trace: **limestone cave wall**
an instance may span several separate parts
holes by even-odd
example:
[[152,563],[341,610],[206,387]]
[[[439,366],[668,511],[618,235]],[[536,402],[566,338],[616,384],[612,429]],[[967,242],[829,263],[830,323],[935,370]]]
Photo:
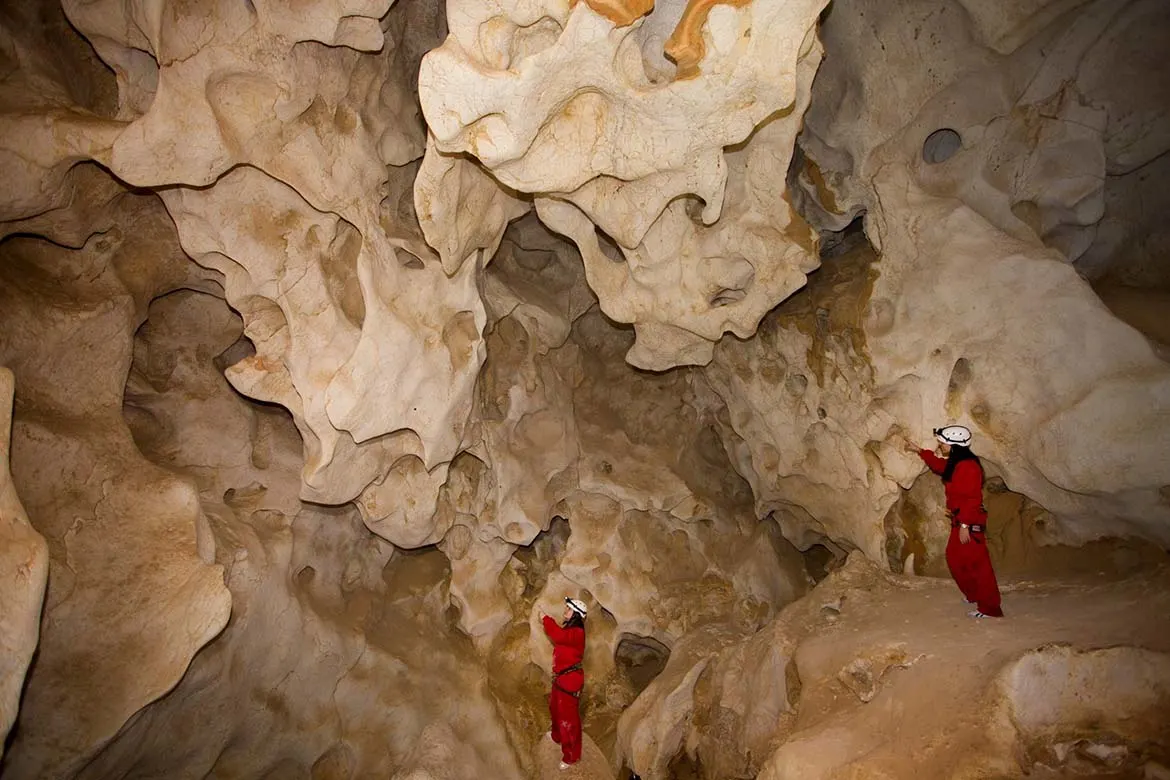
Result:
[[[1170,609],[1170,264],[1165,176],[1170,157],[1170,7],[1157,0],[766,0],[641,2],[536,0],[3,0],[0,4],[0,679],[0,777],[8,778],[623,778],[1058,777],[1170,777],[1170,637],[1148,618]],[[987,471],[992,552],[1021,621],[979,636],[948,621],[942,487],[905,448],[947,421],[970,426]],[[559,776],[544,701],[552,652],[538,625],[569,594],[590,606],[585,759]],[[927,737],[950,684],[956,702],[936,724],[957,738]]]

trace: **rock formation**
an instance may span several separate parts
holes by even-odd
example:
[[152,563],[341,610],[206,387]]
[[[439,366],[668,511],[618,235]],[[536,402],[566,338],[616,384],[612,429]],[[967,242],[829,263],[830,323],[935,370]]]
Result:
[[[742,451],[739,470],[752,482],[760,511],[777,511],[790,538],[845,540],[877,560],[883,556],[881,518],[920,468],[897,451],[899,436],[917,437],[947,419],[979,431],[983,455],[1011,486],[1055,512],[1050,538],[1077,543],[1109,535],[1137,535],[1166,544],[1168,510],[1164,495],[1170,374],[1156,345],[1112,316],[1077,272],[1077,263],[1104,250],[1094,243],[1108,170],[1137,170],[1155,162],[1167,147],[1160,129],[1144,135],[1135,126],[1161,126],[1160,81],[1120,94],[1102,88],[1097,63],[1120,59],[1120,32],[1142,22],[1168,29],[1165,14],[1147,3],[1043,4],[1002,8],[1011,25],[981,6],[934,1],[908,4],[837,3],[823,25],[825,41],[842,55],[822,68],[800,144],[806,158],[794,177],[800,201],[814,226],[838,232],[863,213],[866,234],[880,254],[870,262],[845,253],[854,268],[801,319],[779,316],[776,343],[726,341],[707,373],[731,412],[732,430],[724,437]],[[926,67],[906,68],[909,56]]]
[[[1170,609],[1170,352],[1165,177],[1170,139],[1167,5],[1156,0],[918,0],[524,1],[13,0],[0,10],[0,349],[0,775],[8,778],[360,778],[568,777],[717,778],[1169,776],[1170,645],[1152,617]],[[938,481],[903,447],[946,421],[970,426],[987,473],[988,545],[1005,584],[1007,621],[966,622],[942,557],[949,529]],[[571,594],[589,604],[585,759],[563,773],[546,729],[551,650],[538,622]]]
[[169,220],[155,196],[122,195],[111,208],[109,222],[74,250],[40,237],[12,237],[3,245],[0,294],[4,316],[4,361],[14,371],[18,388],[13,428],[12,471],[23,505],[48,543],[51,571],[36,665],[23,696],[20,722],[41,723],[38,729],[19,729],[7,761],[13,773],[44,777],[72,775],[142,707],[170,690],[180,680],[193,654],[225,626],[231,607],[219,568],[211,564],[207,518],[189,481],[151,465],[136,447],[122,415],[123,390],[140,313],[159,288],[201,283],[188,277],[189,264],[179,252]]
[[765,312],[799,287],[817,263],[813,235],[787,202],[782,184],[821,54],[815,21],[826,2],[767,0],[723,5],[669,3],[633,8],[588,4],[458,3],[450,10],[448,41],[424,57],[419,84],[421,102],[434,142],[427,155],[471,154],[503,185],[519,193],[533,193],[541,220],[576,243],[602,310],[613,320],[634,324],[638,339],[627,357],[633,365],[657,370],[710,362],[713,345],[727,332],[748,338]]
[[38,642],[40,616],[48,573],[48,552],[44,539],[30,525],[12,482],[9,464],[10,458],[11,407],[14,387],[13,375],[8,369],[0,368],[0,491],[0,558],[4,579],[0,594],[0,628],[3,638],[0,642],[0,655],[3,659],[3,672],[0,678],[0,745],[5,741],[16,715],[26,672]]
[[[990,626],[963,618],[959,596],[948,582],[883,573],[855,553],[805,599],[789,606],[768,628],[749,637],[710,628],[695,632],[673,654],[664,671],[625,714],[619,727],[620,757],[643,778],[669,778],[681,763],[700,770],[703,777],[824,778],[843,776],[964,778],[986,776],[1106,776],[1109,771],[1156,777],[1165,767],[1164,740],[1156,735],[1170,710],[1170,656],[1164,633],[1140,617],[1167,601],[1165,573],[1132,580],[1094,608],[1092,588],[1012,590],[1013,619]],[[1097,649],[1105,636],[1125,646]]]

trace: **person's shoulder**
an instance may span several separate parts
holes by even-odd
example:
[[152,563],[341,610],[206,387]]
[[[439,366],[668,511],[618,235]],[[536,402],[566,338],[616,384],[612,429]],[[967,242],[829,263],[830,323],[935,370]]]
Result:
[[955,467],[956,472],[965,472],[982,473],[982,466],[979,460],[975,458],[961,460]]

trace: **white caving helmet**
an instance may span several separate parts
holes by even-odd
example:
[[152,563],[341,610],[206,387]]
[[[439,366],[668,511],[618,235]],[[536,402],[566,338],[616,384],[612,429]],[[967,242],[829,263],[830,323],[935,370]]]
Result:
[[565,604],[572,610],[578,614],[583,618],[586,618],[587,614],[587,607],[584,602],[574,598],[566,597],[565,600]]
[[972,434],[970,430],[964,426],[958,425],[950,425],[945,427],[934,429],[933,432],[939,441],[945,444],[954,446],[954,445],[966,447],[970,445]]

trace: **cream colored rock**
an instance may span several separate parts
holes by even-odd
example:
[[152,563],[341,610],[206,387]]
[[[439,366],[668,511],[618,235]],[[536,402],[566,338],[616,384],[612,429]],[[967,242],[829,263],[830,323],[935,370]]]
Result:
[[806,596],[786,606],[757,632],[727,623],[712,623],[688,634],[676,646],[664,671],[622,716],[618,726],[618,757],[644,778],[666,779],[672,762],[684,756],[703,767],[704,777],[750,776],[758,773],[763,762],[795,727],[803,685],[793,658],[800,643],[837,620],[840,606],[850,593],[881,589],[881,573],[856,554]]
[[515,223],[487,275],[483,287],[486,307],[496,320],[488,337],[488,358],[481,374],[477,412],[480,440],[476,449],[489,473],[486,511],[477,512],[482,535],[494,536],[512,544],[527,544],[547,527],[554,506],[577,484],[576,463],[580,458],[579,428],[575,413],[574,389],[584,378],[579,347],[569,340],[573,323],[593,302],[571,244],[550,235],[536,220],[530,217]]
[[[806,588],[800,559],[784,540],[769,538],[768,526],[749,521],[738,527],[733,519],[702,514],[680,521],[665,512],[623,509],[622,505],[598,494],[586,494],[568,500],[562,507],[573,528],[559,570],[575,586],[589,591],[617,622],[618,631],[651,638],[669,647],[695,627],[717,619],[753,629],[768,619],[775,610],[801,596]],[[551,582],[548,597],[553,604],[559,594]],[[617,470],[626,464],[615,460]]]
[[0,562],[0,571],[4,572],[4,580],[0,588],[0,656],[3,660],[0,675],[0,755],[18,710],[26,672],[38,642],[40,618],[48,574],[48,551],[44,539],[30,525],[12,482],[10,464],[11,412],[14,383],[12,372],[0,366]]
[[[712,344],[729,331],[746,338],[769,308],[799,287],[816,262],[809,233],[784,199],[781,185],[820,55],[814,24],[824,2],[757,2],[738,8],[719,6],[683,15],[677,3],[620,16],[618,26],[588,5],[514,4],[499,9],[468,3],[449,7],[449,41],[423,59],[419,92],[435,145],[429,154],[471,153],[507,188],[535,194],[542,221],[576,241],[604,311],[615,320],[634,324],[640,339],[627,358],[635,365],[656,370],[709,361]],[[673,24],[676,29],[666,46],[680,67],[676,70],[655,50]],[[725,155],[723,148],[742,143],[748,150]]]
[[[872,231],[883,247],[877,280],[857,297],[838,284],[839,302],[814,290],[815,312],[789,317],[782,306],[775,325],[765,323],[781,355],[770,354],[764,343],[729,344],[707,372],[715,391],[729,400],[731,434],[744,454],[736,460],[755,488],[758,511],[775,511],[788,536],[804,547],[824,537],[846,541],[882,561],[886,531],[881,520],[920,467],[897,448],[905,435],[925,445],[930,428],[953,419],[975,430],[975,449],[1012,489],[1030,496],[1057,516],[1052,539],[1077,544],[1100,536],[1137,534],[1156,541],[1165,540],[1166,509],[1158,491],[1170,478],[1158,453],[1170,445],[1162,420],[1170,395],[1168,370],[1142,336],[1114,318],[1074,270],[1037,244],[1009,238],[960,203],[916,192],[907,175],[892,167],[875,180],[885,210]],[[1103,400],[1130,397],[1124,408]],[[825,355],[810,368],[804,355]],[[1019,365],[1031,366],[1027,378],[1017,375]],[[1080,359],[1065,359],[1074,344]]]
[[[147,312],[147,318],[135,335],[132,366],[126,383],[123,412],[138,449],[154,463],[195,478],[203,506],[225,504],[242,513],[265,509],[292,516],[301,508],[295,478],[302,464],[299,439],[288,415],[281,410],[250,405],[228,388],[220,366],[229,366],[251,352],[251,345],[243,336],[242,319],[215,295],[183,288],[153,300]],[[249,435],[227,435],[226,431],[246,431]]]
[[[706,226],[698,217],[700,202],[682,197],[669,203],[633,248],[616,245],[590,223],[588,213],[566,201],[538,198],[537,211],[549,227],[572,238],[580,249],[589,280],[607,316],[619,322],[633,322],[639,338],[626,357],[632,365],[660,371],[682,364],[707,364],[715,344],[727,332],[749,339],[768,310],[804,285],[807,274],[818,266],[814,236],[802,218],[791,209],[784,188],[777,185],[786,175],[797,127],[784,119],[770,118],[757,128],[742,149],[726,152],[727,180],[722,215],[716,223]],[[798,64],[799,99],[792,113],[802,113],[819,60],[819,46]]]
[[468,634],[481,652],[486,652],[498,633],[512,621],[511,603],[506,599],[500,583],[502,573],[511,560],[518,546],[497,538],[478,539],[473,518],[468,517],[469,524],[457,523],[450,529],[439,546],[450,562],[451,571],[450,594],[452,602],[459,607],[459,623],[461,630]]
[[[362,502],[372,529],[409,547],[437,540],[428,530],[407,530],[408,518],[394,519],[401,508],[378,506],[379,490],[411,488],[423,501],[435,501],[446,468],[441,459],[452,455],[462,421],[470,411],[470,386],[450,375],[453,370],[473,382],[477,364],[475,310],[482,310],[467,271],[459,281],[468,309],[452,310],[446,323],[434,321],[433,342],[449,346],[432,353],[390,306],[393,284],[382,275],[398,275],[402,285],[410,275],[437,274],[440,285],[448,282],[436,264],[421,269],[407,268],[395,260],[378,264],[365,249],[368,244],[352,225],[332,215],[317,213],[294,191],[252,169],[238,169],[209,190],[178,190],[168,197],[188,253],[225,274],[229,298],[245,316],[245,327],[258,352],[230,370],[231,381],[244,393],[285,405],[298,420],[307,448],[304,497],[336,504],[368,491]],[[274,235],[270,229],[272,209],[281,209],[286,227]],[[240,199],[263,202],[265,208],[243,213],[234,204]],[[412,428],[362,444],[382,428],[401,429],[408,420]],[[422,441],[412,430],[433,431],[441,438]],[[433,474],[423,469],[424,459],[439,459]],[[378,398],[377,413],[359,414]],[[299,248],[290,258],[285,255],[286,241]],[[248,258],[249,266],[227,260],[234,255]],[[436,404],[455,403],[442,412]]]
[[[276,2],[203,6],[134,1],[128,2],[65,2],[70,21],[87,37],[100,41],[99,55],[111,62],[119,79],[123,116],[134,119],[115,141],[106,162],[126,182],[143,186],[179,183],[207,186],[233,165],[253,161],[252,155],[271,143],[271,137],[254,129],[262,123],[270,130],[280,128],[280,118],[292,119],[309,107],[314,98],[304,89],[290,95],[297,83],[291,77],[316,71],[329,50],[317,49],[301,58],[291,50],[297,41],[318,40],[335,47],[333,56],[353,61],[358,55],[341,47],[376,50],[385,42],[377,21],[389,7],[389,0],[358,0],[313,4],[309,15]],[[335,133],[342,137],[346,123],[356,124],[356,116],[340,116]],[[286,161],[307,171],[306,161],[288,157]],[[299,109],[289,114],[298,98],[304,100]],[[265,75],[261,62],[277,71]],[[301,136],[302,144],[314,142]],[[311,122],[312,113],[301,115]]]
[[405,763],[410,769],[402,770],[392,775],[392,780],[455,780],[466,776],[481,764],[473,746],[464,741],[446,724],[431,724],[424,729]]
[[[1135,226],[1126,217],[1146,207],[1124,199],[1140,182],[1118,180],[1158,158],[1170,145],[1170,120],[1164,110],[1167,78],[1156,70],[1147,77],[1127,78],[1124,74],[1158,50],[1170,18],[1158,2],[1072,2],[973,4],[946,0],[889,6],[855,0],[825,23],[826,46],[838,53],[821,77],[824,93],[844,97],[813,102],[800,143],[814,163],[800,178],[815,223],[838,229],[862,209],[881,210],[868,181],[890,161],[911,165],[919,184],[934,195],[958,197],[1003,231],[1022,239],[1035,237],[1091,270],[1112,261],[1124,266],[1134,262],[1116,251],[1121,240],[1161,236],[1154,219]],[[910,61],[930,63],[928,68],[907,67]],[[1114,214],[1107,213],[1106,202],[1112,192]],[[896,82],[896,94],[885,87]]]
[[[1158,219],[1142,213],[1154,205],[1133,199],[1143,180],[1129,175],[1159,158],[1170,145],[1164,106],[1168,80],[1156,70],[1144,79],[1122,75],[1157,51],[1170,19],[1158,2],[1040,2],[1036,4],[986,4],[967,15],[955,7],[972,4],[933,1],[895,7],[868,4],[861,0],[825,24],[826,45],[841,51],[822,77],[826,94],[845,95],[841,102],[823,101],[812,104],[801,143],[816,163],[799,179],[824,218],[842,228],[841,215],[854,215],[862,208],[879,208],[865,182],[891,159],[913,164],[917,181],[934,194],[957,196],[1005,232],[1023,239],[1035,235],[1095,276],[1109,262],[1131,267],[1147,250],[1119,253],[1121,242],[1165,241]],[[883,87],[894,70],[904,73],[896,100]],[[931,64],[927,69],[907,67],[902,55]],[[950,143],[942,145],[936,131],[950,131]]]
[[[1170,479],[1161,453],[1170,445],[1166,411],[1170,406],[1170,369],[1135,330],[1115,319],[1071,267],[1039,248],[1004,236],[963,206],[915,192],[904,177],[891,170],[875,182],[889,208],[881,230],[884,252],[915,259],[904,267],[886,266],[874,286],[873,301],[898,301],[894,316],[901,324],[868,340],[877,376],[887,387],[908,374],[926,381],[906,388],[908,408],[919,407],[921,417],[910,416],[909,430],[928,430],[927,410],[938,409],[976,429],[981,450],[1000,470],[1009,487],[1034,499],[1055,514],[1068,542],[1127,532],[1165,543],[1170,513],[1159,491]],[[1008,320],[980,302],[992,299],[1016,315]],[[909,195],[904,207],[895,210],[895,190]],[[953,381],[960,358],[968,362],[958,381]],[[910,336],[930,323],[931,337]],[[1031,367],[1027,380],[1016,373],[1019,364]],[[978,271],[964,259],[982,257]],[[1079,359],[1070,362],[1065,355],[1074,346]]]
[[864,244],[834,258],[815,276],[801,296],[783,304],[762,323],[756,338],[749,341],[728,341],[720,345],[704,374],[711,390],[726,405],[728,416],[719,426],[735,467],[751,484],[757,515],[772,514],[788,538],[802,550],[827,538],[865,552],[872,560],[883,560],[886,531],[879,522],[900,494],[899,482],[914,471],[886,440],[898,427],[897,409],[891,409],[877,388],[866,344],[866,311],[875,256]]
[[[1118,60],[1119,42],[1106,28],[1131,29],[1139,18],[1159,29],[1163,16],[1144,3],[1028,4],[994,15],[989,8],[965,17],[949,1],[878,7],[861,1],[834,8],[823,33],[832,59],[817,79],[825,97],[812,103],[801,143],[811,160],[800,173],[805,211],[820,228],[839,229],[865,209],[867,235],[881,253],[872,268],[848,263],[837,274],[872,275],[877,281],[813,282],[812,302],[779,308],[775,325],[762,325],[772,342],[721,345],[706,376],[730,412],[723,434],[739,470],[753,485],[759,513],[772,512],[801,548],[827,537],[884,559],[884,517],[901,490],[911,485],[916,464],[898,451],[905,436],[925,444],[931,428],[951,419],[970,425],[990,471],[1057,514],[1053,539],[1076,543],[1114,533],[1165,541],[1166,507],[1156,494],[1168,477],[1154,451],[1167,447],[1161,411],[1170,397],[1161,360],[1137,334],[1114,320],[1072,270],[1061,271],[1052,263],[1087,256],[1089,263],[1107,199],[1104,183],[1136,121],[1151,122],[1150,141],[1131,147],[1136,162],[1158,148],[1160,76],[1149,86],[1103,91],[1099,63]],[[1155,266],[1117,260],[1132,278],[1159,279]],[[936,145],[935,130],[954,128],[957,145]]]
[[[400,222],[388,236],[382,196],[393,188],[386,165],[403,166],[422,153],[422,131],[395,121],[395,114],[408,115],[412,96],[392,75],[411,47],[387,48],[375,56],[358,53],[383,48],[383,32],[378,23],[390,4],[384,1],[317,4],[307,16],[273,3],[215,8],[177,7],[157,18],[143,5],[71,4],[68,9],[78,29],[100,42],[99,51],[116,69],[128,124],[117,140],[107,163],[126,181],[144,185],[215,185],[203,190],[172,188],[167,197],[187,251],[225,274],[229,298],[244,311],[247,330],[259,342],[257,356],[234,370],[238,388],[289,407],[306,437],[305,498],[338,504],[358,497],[372,529],[409,547],[436,541],[446,529],[425,527],[470,411],[471,391],[482,357],[483,310],[474,285],[474,264],[449,280],[413,226]],[[415,496],[416,511],[387,499],[405,493]],[[312,264],[314,282],[292,291],[307,271]],[[240,197],[257,203],[249,213],[235,207]],[[284,253],[294,244],[295,249],[286,277]],[[403,29],[410,17],[399,13],[392,26]],[[177,138],[199,138],[199,143],[176,147]],[[299,44],[319,40],[330,47]]]
[[675,646],[665,669],[622,715],[618,725],[617,755],[621,761],[647,780],[668,777],[669,764],[685,749],[687,734],[693,722],[695,703],[695,690],[701,676],[707,672],[713,657],[730,645],[744,641],[743,633],[724,626],[710,625],[691,632]]
[[548,525],[557,502],[576,486],[580,453],[573,401],[575,385],[581,381],[580,349],[569,340],[573,322],[593,302],[572,245],[549,234],[533,216],[513,224],[483,280],[484,306],[491,320],[486,337],[487,358],[477,383],[474,421],[467,438],[468,451],[455,459],[431,511],[438,527],[451,529],[440,545],[451,561],[451,598],[460,606],[460,626],[484,650],[514,617],[516,605],[508,599],[499,579],[518,546],[530,544]]
[[[778,609],[802,595],[807,588],[799,556],[770,526],[716,512],[680,519],[660,510],[623,509],[623,504],[603,494],[575,493],[559,505],[557,511],[568,519],[570,534],[535,603],[529,623],[531,658],[547,672],[551,664],[551,647],[538,621],[542,611],[559,619],[565,595],[584,599],[590,608],[586,660],[587,698],[605,713],[615,706],[604,693],[615,667],[616,654],[624,639],[653,643],[672,652],[671,666],[683,676],[710,651],[705,637],[732,635],[739,638],[763,625]],[[648,738],[669,761],[672,744],[660,730],[677,731],[679,723],[665,727],[657,721],[643,725],[658,736]],[[702,670],[697,668],[688,679],[664,684],[689,690]],[[621,721],[641,722],[637,702]],[[617,474],[628,464],[608,453]],[[685,720],[690,710],[684,707],[675,714]],[[675,661],[693,656],[690,667]]]
[[887,574],[855,553],[806,597],[788,606],[767,628],[748,636],[712,624],[679,641],[665,669],[619,722],[617,759],[644,778],[667,779],[673,766],[688,766],[702,778],[757,776],[762,778],[907,777],[969,778],[1102,771],[1103,765],[1138,776],[1149,755],[1162,750],[1167,690],[1167,638],[1143,616],[1162,607],[1167,597],[1165,571],[1152,571],[1123,582],[1053,586],[1036,583],[1006,592],[1006,619],[971,621],[951,582]]
[[[217,366],[242,356],[241,322],[220,298],[182,290],[156,300],[136,338],[127,400],[137,443],[153,462],[195,479],[210,524],[216,560],[224,566],[234,602],[231,626],[195,659],[183,681],[166,698],[147,708],[79,776],[96,778],[127,770],[143,778],[203,777],[210,773],[249,776],[392,776],[425,768],[450,771],[436,756],[458,761],[459,775],[520,777],[497,711],[481,687],[486,675],[466,641],[448,626],[447,568],[443,555],[434,550],[405,555],[366,529],[355,507],[321,508],[298,501],[302,444],[289,415],[248,401],[231,389]],[[233,442],[234,447],[213,447],[213,442]]]
[[1002,688],[1003,702],[998,725],[1014,728],[1017,740],[1022,744],[1053,743],[1079,732],[1108,732],[1125,742],[1133,744],[1164,739],[1163,727],[1165,714],[1170,711],[1170,655],[1135,647],[1124,647],[1079,651],[1066,647],[1044,647],[1028,653],[1002,672],[999,681]]
[[[76,165],[92,158],[106,158],[122,126],[111,119],[115,100],[113,80],[95,59],[92,49],[70,28],[57,3],[17,3],[0,10],[0,47],[4,52],[4,77],[0,86],[0,160],[8,182],[0,196],[0,224],[36,216],[74,204]],[[5,224],[4,234],[20,230]],[[75,243],[84,243],[83,235]]]
[[[13,477],[55,565],[39,659],[9,765],[27,777],[608,777],[623,761],[649,779],[689,768],[708,778],[1009,776],[1078,769],[1082,761],[1135,770],[1141,745],[1160,745],[1168,646],[1148,614],[1167,612],[1165,577],[1113,586],[1008,589],[1006,622],[968,622],[950,583],[883,575],[897,508],[920,511],[923,564],[939,572],[939,483],[899,446],[947,418],[972,425],[989,471],[1053,510],[1054,537],[1072,541],[1129,531],[1166,543],[1167,368],[1145,339],[1110,316],[1075,273],[1159,280],[1156,188],[1133,181],[1163,168],[1162,81],[1137,90],[1164,14],[1158,2],[837,2],[825,19],[830,52],[815,96],[822,0],[703,3],[451,3],[444,21],[436,4],[361,0],[192,4],[149,0],[65,0],[72,21],[115,73],[117,101],[101,77],[66,86],[56,75],[96,64],[41,32],[67,33],[26,8],[1,12],[4,54],[22,68],[0,86],[0,128],[15,182],[0,204],[0,356],[21,378]],[[550,648],[536,620],[571,593],[590,605],[586,729],[611,758],[589,741],[584,764],[561,773],[544,731]],[[863,210],[878,253],[829,253],[819,273],[818,240],[787,200],[794,137],[807,117],[802,203],[818,228],[840,229]],[[857,553],[810,596],[798,548],[818,543]],[[623,664],[622,644],[671,659],[640,697]],[[923,142],[947,120],[962,137],[949,160],[923,161]],[[447,24],[451,36],[421,67],[422,124],[414,93],[419,58]],[[86,159],[162,196],[132,194]]]
[[[630,344],[630,334],[616,334],[596,313],[579,319],[573,339],[581,347],[582,375],[587,377],[572,394],[579,454],[575,467],[577,490],[567,491],[552,512],[568,520],[570,532],[564,551],[557,559],[556,577],[551,576],[535,602],[553,615],[568,588],[590,593],[614,624],[606,640],[592,639],[592,647],[605,645],[605,672],[624,633],[653,639],[668,647],[692,629],[707,622],[732,620],[747,628],[756,628],[778,609],[805,592],[803,565],[791,545],[754,517],[748,487],[730,471],[727,457],[711,430],[704,403],[690,394],[688,376],[680,372],[656,376],[631,370],[620,358]],[[531,657],[544,664],[550,652],[533,614],[530,624]],[[652,550],[670,550],[660,559]]]
[[414,183],[414,202],[420,225],[428,243],[439,253],[444,270],[453,275],[465,262],[473,261],[476,254],[482,249],[485,265],[496,254],[508,223],[526,213],[531,205],[507,192],[478,165],[464,156],[440,153],[436,148],[433,136],[428,135],[427,150]]
[[191,483],[143,460],[122,417],[122,389],[130,365],[132,336],[147,301],[162,287],[202,284],[187,275],[169,219],[154,196],[122,199],[114,228],[93,236],[77,253],[35,236],[5,242],[0,291],[4,338],[0,359],[12,368],[22,389],[13,429],[13,478],[36,529],[47,539],[54,575],[49,584],[37,664],[27,683],[17,734],[5,761],[14,776],[72,777],[138,710],[165,694],[181,679],[194,653],[225,626],[232,604],[220,570],[208,558],[208,523]]
[[548,528],[557,504],[579,486],[578,465],[581,455],[574,393],[584,376],[581,348],[571,336],[573,324],[594,303],[572,244],[551,235],[532,215],[512,224],[483,280],[484,304],[490,319],[486,337],[488,355],[478,382],[474,422],[467,438],[467,451],[454,461],[433,511],[439,525],[452,528],[440,545],[451,561],[451,598],[460,606],[460,626],[483,651],[504,631],[516,621],[517,611],[528,612],[504,583],[516,547],[529,544]]
[[1170,78],[1161,70],[1142,67],[1148,52],[1158,51],[1170,25],[1170,15],[1163,4],[1143,2],[1129,4],[1086,56],[1077,81],[1094,102],[1108,104],[1109,121],[1104,142],[1108,175],[1105,181],[1105,213],[1092,246],[1077,261],[1078,269],[1088,278],[1095,280],[1105,276],[1143,291],[1151,287],[1164,291],[1168,285],[1166,264],[1160,261],[1170,237],[1162,216],[1168,209],[1165,193],[1156,183],[1165,177],[1170,161],[1165,153],[1170,147],[1170,120],[1166,109]]
[[[898,583],[846,596],[834,629],[805,640],[795,655],[802,690],[795,730],[767,761],[758,776],[764,780],[850,776],[898,778],[920,774],[956,780],[992,776],[1070,776],[1117,771],[1141,777],[1149,745],[1162,745],[1165,735],[1152,736],[1164,723],[1168,678],[1166,640],[1154,637],[1144,613],[1165,599],[1164,578],[1156,574],[1113,586],[1080,587],[1058,593],[1043,586],[1007,594],[1009,618],[991,623],[966,619],[953,587],[919,578],[909,590]],[[910,658],[922,657],[909,668],[887,671],[874,697],[866,704],[851,696],[843,697],[835,668],[880,651],[896,635]],[[911,624],[895,627],[888,616],[874,620],[874,613],[893,608],[915,616]]]

